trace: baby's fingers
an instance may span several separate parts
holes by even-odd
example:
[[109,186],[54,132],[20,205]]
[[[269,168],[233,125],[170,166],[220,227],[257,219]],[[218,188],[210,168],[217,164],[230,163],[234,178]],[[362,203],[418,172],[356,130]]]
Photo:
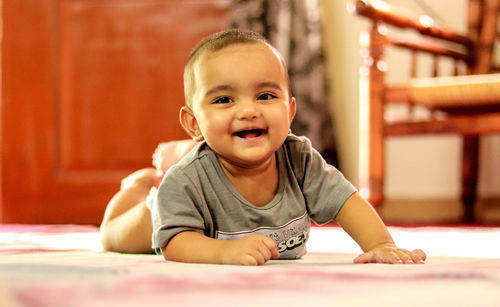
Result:
[[360,255],[353,260],[354,263],[359,263],[357,264],[366,263],[372,263],[376,262],[376,257],[374,252],[372,251],[370,251]]
[[254,260],[256,264],[254,265],[262,265],[266,263],[266,262],[270,259],[259,250],[255,251],[251,255]]
[[254,256],[250,255],[244,255],[240,261],[239,264],[244,265],[250,266],[254,266],[259,265],[259,262]]
[[425,252],[420,249],[417,249],[412,251],[411,256],[414,262],[418,264],[423,263],[424,263],[426,259],[426,255]]
[[272,239],[268,237],[264,237],[263,240],[264,243],[270,253],[270,258],[273,259],[279,258],[280,255],[277,249],[277,245],[275,241]]
[[352,261],[355,263],[378,263],[395,264],[399,264],[403,263],[403,261],[399,255],[394,251],[385,251],[383,252],[371,250],[359,256]]
[[397,254],[399,259],[396,263],[412,264],[416,263],[413,259],[413,258],[410,252],[406,250],[399,250]]
[[422,250],[418,249],[411,252],[407,250],[399,248],[391,244],[387,245],[382,245],[375,248],[361,255],[354,259],[354,263],[379,263],[402,264],[413,264],[417,263],[419,264],[424,263],[426,258],[426,254]]
[[426,255],[425,254],[422,250],[415,250],[411,252],[407,250],[403,249],[398,249],[397,251],[392,254],[396,255],[394,259],[390,259],[391,258],[393,257],[389,257],[389,262],[388,260],[389,263],[402,264],[402,263],[407,264],[421,264],[425,262]]
[[412,252],[402,249],[400,249],[398,253],[399,257],[403,263],[408,264],[421,264],[425,262],[426,257],[425,253],[421,250],[420,249],[412,251]]

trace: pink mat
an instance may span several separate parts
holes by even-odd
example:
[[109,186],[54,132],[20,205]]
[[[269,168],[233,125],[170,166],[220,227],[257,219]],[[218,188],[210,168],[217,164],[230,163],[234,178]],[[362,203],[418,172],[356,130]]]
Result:
[[[313,228],[308,246],[309,252],[303,259],[291,261],[272,261],[263,266],[253,267],[189,264],[166,262],[157,255],[130,255],[102,252],[99,244],[97,228],[89,226],[59,225],[51,226],[0,225],[0,306],[136,306],[158,304],[165,306],[303,306],[310,303],[343,306],[403,306],[500,306],[500,259],[495,255],[500,239],[500,229],[453,229],[445,228],[405,229],[391,228],[394,237],[405,239],[408,245],[430,241],[434,238],[441,240],[440,245],[455,245],[466,246],[484,238],[497,238],[485,247],[482,255],[471,257],[458,252],[454,255],[432,255],[436,249],[425,246],[429,259],[426,265],[384,265],[380,264],[354,265],[352,260],[358,252],[340,228]],[[452,236],[459,236],[465,240],[449,244]],[[443,250],[437,249],[437,254],[442,254]],[[332,250],[324,251],[326,245]]]

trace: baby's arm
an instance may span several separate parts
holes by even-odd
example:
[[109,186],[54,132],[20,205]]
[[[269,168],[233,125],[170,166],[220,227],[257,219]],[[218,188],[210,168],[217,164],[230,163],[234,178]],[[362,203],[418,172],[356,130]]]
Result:
[[226,264],[261,265],[271,259],[280,257],[275,241],[268,237],[256,234],[239,239],[233,240],[223,240],[210,238],[202,234],[192,231],[184,231],[174,236],[167,245],[162,249],[165,260],[184,262],[199,263]]
[[371,205],[358,194],[354,193],[346,202],[338,214],[336,220],[342,227],[358,244],[363,249],[364,253],[353,260],[356,263],[423,263],[426,258],[426,254],[420,249],[409,251],[397,247],[383,222]]

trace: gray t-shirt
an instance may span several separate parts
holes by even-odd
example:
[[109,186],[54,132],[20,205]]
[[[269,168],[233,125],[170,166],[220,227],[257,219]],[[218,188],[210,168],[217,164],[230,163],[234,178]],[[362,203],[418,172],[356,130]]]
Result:
[[214,151],[205,143],[200,144],[178,163],[168,170],[157,192],[150,196],[153,227],[153,248],[157,250],[166,245],[173,236],[184,231],[195,231],[212,238],[225,239],[235,239],[254,233],[271,237],[276,241],[281,259],[293,259],[302,257],[306,252],[305,243],[309,235],[310,219],[319,224],[324,224],[334,219],[344,203],[356,190],[337,169],[326,163],[319,153],[312,147],[308,139],[290,134],[276,153],[279,175],[278,189],[274,198],[265,206],[257,207],[245,200],[229,181],[221,167]]

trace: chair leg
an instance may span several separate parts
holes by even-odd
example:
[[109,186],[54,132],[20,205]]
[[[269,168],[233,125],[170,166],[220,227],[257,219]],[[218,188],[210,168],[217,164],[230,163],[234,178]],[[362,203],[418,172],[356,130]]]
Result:
[[371,83],[369,125],[369,164],[368,168],[369,172],[369,200],[376,209],[380,209],[384,199],[385,156],[384,119],[384,106],[383,97],[384,89],[382,84],[383,80],[383,73],[374,70],[371,74]]
[[385,165],[385,147],[383,135],[379,129],[378,133],[372,131],[371,135],[370,146],[370,150],[369,181],[369,189],[370,193],[369,201],[376,209],[380,209],[383,203],[384,199],[384,187]]
[[367,70],[362,70],[360,81],[360,85],[364,94],[360,98],[360,126],[364,126],[360,130],[369,140],[361,146],[367,146],[368,153],[364,152],[360,154],[360,159],[369,163],[363,165],[361,183],[363,189],[368,188],[368,201],[379,211],[384,199],[383,193],[385,164],[384,123],[385,85],[385,70],[379,64],[383,56],[384,48],[387,41],[385,34],[380,31],[380,27],[375,23],[370,30],[369,35],[370,39],[368,45],[365,39],[361,46],[363,50],[362,55],[363,55]]
[[461,199],[464,209],[463,221],[468,223],[473,222],[475,218],[474,213],[474,203],[476,202],[477,194],[478,167],[479,145],[479,138],[476,134],[475,136],[464,136],[463,140],[462,173],[462,192]]

